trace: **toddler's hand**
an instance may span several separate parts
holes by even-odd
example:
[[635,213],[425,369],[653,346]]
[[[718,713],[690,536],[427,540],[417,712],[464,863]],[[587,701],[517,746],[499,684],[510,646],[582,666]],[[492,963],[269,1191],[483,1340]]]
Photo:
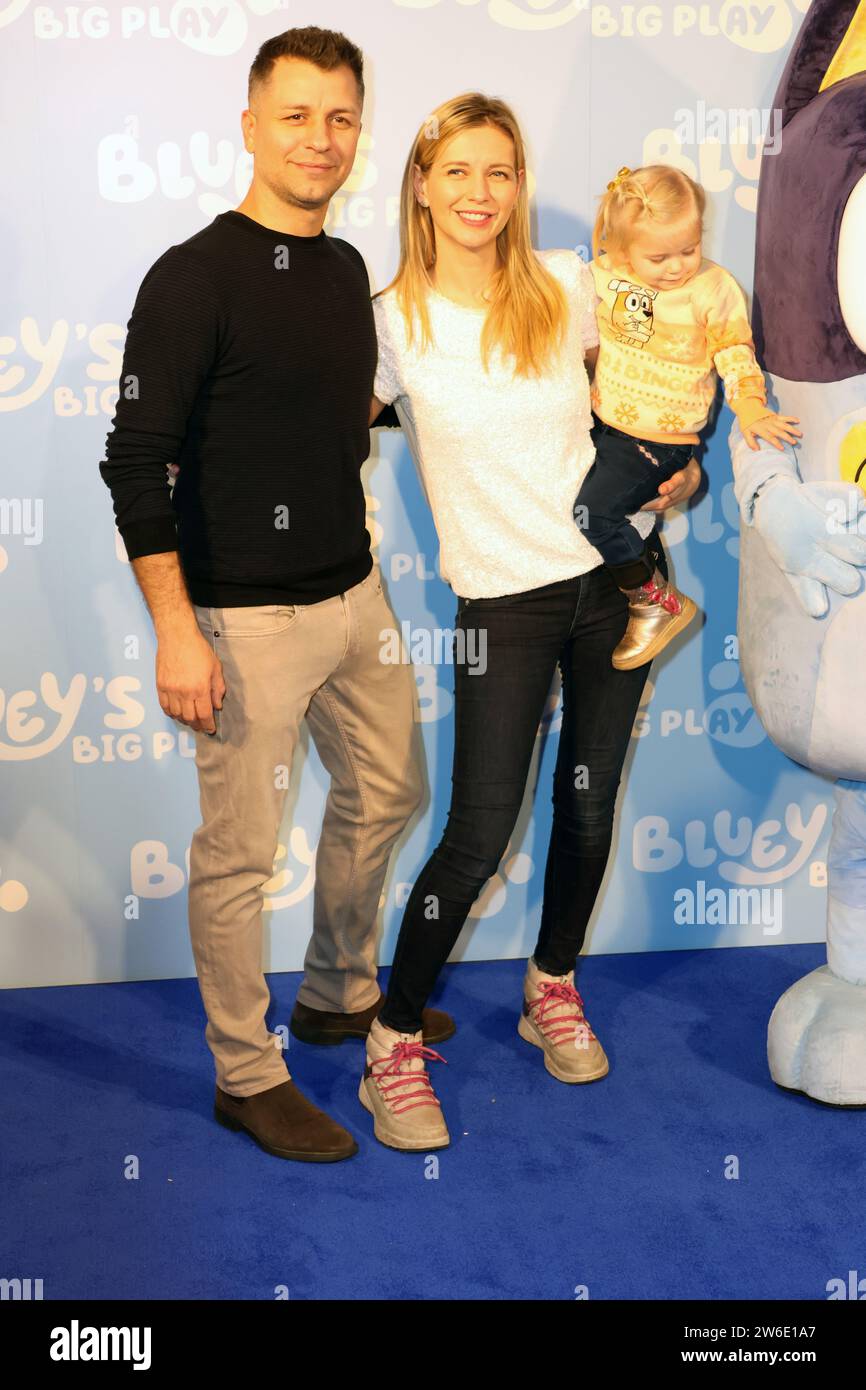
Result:
[[802,431],[792,427],[799,422],[799,417],[786,417],[770,412],[767,416],[759,418],[750,428],[742,428],[741,432],[749,447],[755,450],[759,449],[758,438],[762,438],[781,451],[783,441],[794,444],[797,438],[802,436]]

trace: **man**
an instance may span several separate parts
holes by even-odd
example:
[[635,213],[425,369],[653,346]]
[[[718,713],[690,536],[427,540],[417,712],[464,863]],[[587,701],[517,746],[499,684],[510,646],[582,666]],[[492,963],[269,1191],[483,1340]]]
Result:
[[[325,1162],[357,1153],[354,1137],[304,1097],[293,1082],[264,1019],[270,996],[262,970],[261,885],[271,878],[288,774],[304,717],[331,781],[317,855],[313,931],[291,1029],[303,1041],[328,1044],[365,1036],[382,1002],[376,980],[375,935],[378,904],[391,848],[420,801],[422,790],[411,667],[380,661],[379,631],[396,626],[370,552],[360,469],[369,452],[368,414],[377,357],[368,277],[359,251],[322,231],[329,201],[354,166],[364,92],[362,54],[344,35],[312,27],[287,31],[263,44],[251,69],[242,131],[255,171],[244,202],[156,260],[141,285],[128,327],[117,411],[100,473],[112,492],[116,522],[154,621],[158,645],[155,677],[162,709],[195,731],[202,823],[191,840],[189,926],[216,1072],[215,1117],[228,1128],[248,1131],[266,1151],[282,1158]],[[431,1010],[424,1021],[425,1041],[441,1041],[455,1031],[449,1016]],[[173,493],[166,474],[176,464]]]

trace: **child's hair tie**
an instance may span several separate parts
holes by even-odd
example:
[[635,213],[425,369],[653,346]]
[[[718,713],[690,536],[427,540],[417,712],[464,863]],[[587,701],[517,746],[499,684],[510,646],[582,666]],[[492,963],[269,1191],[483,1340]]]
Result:
[[630,177],[633,171],[627,166],[621,166],[615,179],[607,184],[607,191],[613,191],[625,178]]

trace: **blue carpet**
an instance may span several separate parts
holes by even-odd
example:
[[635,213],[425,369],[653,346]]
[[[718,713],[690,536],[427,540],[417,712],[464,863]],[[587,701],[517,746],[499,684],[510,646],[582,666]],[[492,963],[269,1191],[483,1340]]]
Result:
[[[291,1040],[287,1061],[296,1082],[358,1137],[359,1155],[333,1166],[280,1161],[212,1120],[213,1074],[196,980],[4,991],[0,999],[0,1044],[4,1057],[1,1276],[43,1279],[45,1299],[272,1299],[281,1285],[292,1299],[572,1299],[579,1285],[594,1299],[825,1299],[827,1281],[864,1267],[865,1113],[828,1109],[778,1090],[767,1075],[765,1026],[774,1001],[791,982],[826,960],[822,945],[586,957],[577,980],[611,1061],[611,1074],[599,1083],[570,1088],[547,1076],[541,1054],[515,1034],[523,962],[464,963],[446,968],[435,1002],[455,1013],[459,1033],[440,1048],[449,1064],[430,1064],[452,1135],[452,1146],[438,1153],[438,1177],[429,1177],[430,1158],[392,1152],[373,1140],[371,1118],[356,1100],[362,1043],[320,1050]],[[300,976],[272,975],[271,1028],[287,1024]],[[723,1176],[730,1154],[740,1162],[738,1180]],[[138,1180],[123,1176],[130,1155],[139,1160]]]

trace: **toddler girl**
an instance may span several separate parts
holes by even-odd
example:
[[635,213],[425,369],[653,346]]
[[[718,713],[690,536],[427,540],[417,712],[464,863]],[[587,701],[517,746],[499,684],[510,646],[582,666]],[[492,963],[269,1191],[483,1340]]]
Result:
[[701,255],[705,191],[684,173],[670,166],[650,165],[633,171],[623,166],[602,197],[593,235],[593,273],[598,301],[599,347],[587,356],[594,375],[591,391],[596,456],[574,503],[574,517],[629,600],[629,624],[611,659],[615,668],[628,669],[648,663],[696,615],[695,603],[659,574],[645,540],[628,516],[657,496],[659,483],[685,467],[700,439],[720,376],[747,443],[756,450],[758,436],[782,448],[781,440],[795,443],[797,417],[781,417],[768,408],[763,374],[756,360],[745,299],[732,274]]

